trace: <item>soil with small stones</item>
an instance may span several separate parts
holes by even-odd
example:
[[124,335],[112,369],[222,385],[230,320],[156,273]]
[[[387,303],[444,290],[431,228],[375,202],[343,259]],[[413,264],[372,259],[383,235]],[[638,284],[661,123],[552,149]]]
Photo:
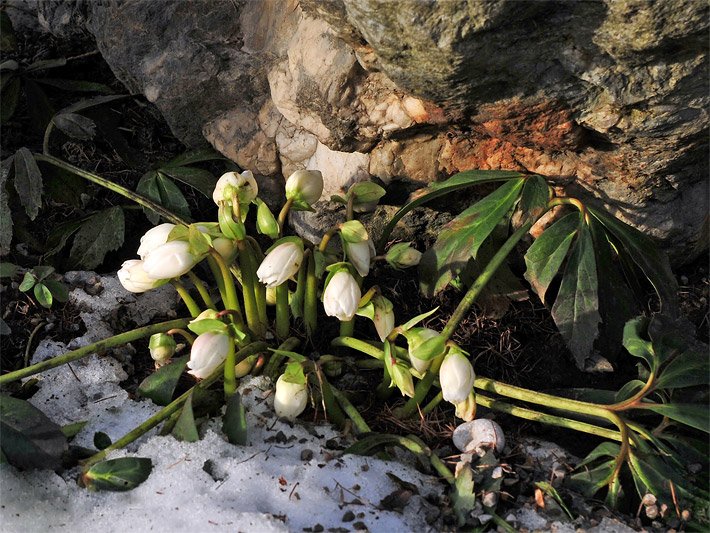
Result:
[[[578,371],[546,308],[535,299],[514,303],[497,319],[484,309],[475,306],[459,327],[453,339],[474,356],[477,373],[536,390],[588,387],[616,390],[635,375],[635,363],[629,357],[618,360],[616,372],[592,374]],[[54,155],[135,191],[139,178],[156,163],[170,159],[186,149],[174,138],[156,108],[138,96],[112,103],[108,111],[111,127],[120,132],[126,145],[121,153],[100,134],[93,141],[76,141],[56,132],[49,147]],[[20,278],[1,280],[0,314],[13,333],[0,336],[0,360],[3,373],[23,366],[41,338],[67,342],[83,333],[79,310],[70,304],[55,304],[50,310],[39,306],[31,296],[18,290]],[[50,256],[45,244],[53,228],[69,220],[78,219],[99,209],[124,203],[123,199],[98,186],[83,184],[84,189],[74,203],[47,195],[46,202],[37,219],[30,221],[11,195],[15,236],[11,253],[1,259],[28,269],[39,264],[53,264],[60,273],[72,267],[68,258],[68,247]],[[401,400],[396,393],[388,398],[373,394],[381,379],[380,371],[361,372],[347,367],[332,380],[349,395],[374,431],[401,434],[417,433],[433,449],[450,449],[454,424],[453,409],[442,404],[425,416],[403,422],[392,413]],[[119,93],[124,90],[89,40],[66,43],[44,35],[41,39],[21,37],[17,52],[3,56],[25,65],[39,59],[70,57],[67,67],[52,70],[52,76],[103,82]],[[376,266],[367,281],[380,287],[384,295],[394,302],[397,317],[410,317],[439,306],[439,312],[423,324],[440,331],[462,295],[450,288],[432,300],[420,298],[415,270],[398,271]],[[681,311],[697,327],[699,340],[708,342],[708,269],[707,256],[679,269]],[[497,415],[511,443],[530,436],[552,440],[582,457],[599,443],[593,438]],[[24,145],[37,152],[42,150],[42,133],[32,126],[23,100],[11,121],[3,127],[2,160]],[[97,272],[114,272],[123,261],[134,256],[138,237],[152,226],[139,209],[127,213],[125,245],[108,256]],[[319,336],[308,349],[317,354],[333,353],[327,341],[338,335],[338,324],[332,320],[319,321]],[[195,220],[214,219],[214,204],[178,183],[190,204]],[[153,362],[147,358],[133,358],[125,388],[133,394],[141,380],[154,370]],[[56,91],[48,95],[56,110],[85,97],[76,93]],[[519,483],[508,495],[511,505],[519,497],[535,498],[532,483]],[[375,330],[368,321],[357,321],[356,337],[375,338]],[[641,526],[637,518],[626,517],[626,522],[635,529]],[[594,517],[599,519],[609,512],[597,505]],[[43,167],[50,183],[59,178]],[[315,419],[323,418],[321,413],[311,413]],[[180,388],[190,386],[187,377]]]

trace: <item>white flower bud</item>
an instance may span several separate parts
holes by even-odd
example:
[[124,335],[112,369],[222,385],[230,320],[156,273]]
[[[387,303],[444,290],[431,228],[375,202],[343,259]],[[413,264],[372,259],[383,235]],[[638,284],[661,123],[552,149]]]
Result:
[[164,333],[156,333],[149,338],[149,345],[150,355],[155,362],[159,364],[163,364],[171,359],[175,352],[177,344],[171,335],[168,335]]
[[450,403],[457,404],[466,400],[473,387],[475,376],[473,368],[468,358],[459,349],[450,349],[449,353],[445,357],[439,371],[439,379],[444,399]]
[[367,276],[369,272],[371,259],[376,254],[374,245],[370,239],[369,239],[355,243],[344,241],[346,255],[350,263],[355,267],[359,274],[363,277]]
[[220,255],[228,265],[234,260],[237,251],[237,247],[234,241],[230,239],[223,237],[219,237],[212,240],[212,246]]
[[191,369],[187,372],[199,379],[203,379],[209,376],[226,358],[230,349],[231,338],[227,335],[218,333],[203,333],[197,337],[191,349],[190,358],[186,366]]
[[405,332],[405,337],[407,338],[409,359],[412,366],[415,370],[421,374],[427,371],[431,363],[431,359],[425,360],[419,358],[415,356],[418,348],[426,341],[439,335],[439,332],[429,328],[421,327],[415,327]]
[[268,253],[257,270],[257,276],[259,280],[268,287],[275,287],[281,285],[297,273],[303,260],[303,251],[301,247],[294,242],[286,242],[277,246]]
[[292,420],[299,416],[306,408],[308,400],[307,388],[305,384],[294,383],[285,380],[282,374],[276,382],[274,400],[274,410],[279,417],[284,417]]
[[372,319],[378,334],[380,340],[384,342],[385,338],[391,333],[395,325],[395,316],[392,302],[384,296],[378,295],[373,298],[372,301],[374,307],[374,311]]
[[165,283],[165,281],[153,279],[148,276],[144,269],[144,261],[140,260],[127,260],[122,264],[122,268],[117,273],[118,278],[123,287],[130,292],[135,293],[142,293],[157,287]]
[[358,309],[361,296],[361,291],[354,277],[346,270],[341,270],[332,277],[323,294],[323,303],[325,311],[327,315],[336,317],[341,321],[349,321],[354,317]]
[[286,198],[294,201],[294,207],[306,209],[316,203],[320,198],[322,194],[324,185],[321,172],[317,170],[298,170],[291,174],[291,176],[287,179],[285,189]]
[[189,244],[184,241],[170,241],[150,251],[146,256],[144,262],[143,267],[147,276],[152,279],[169,279],[181,276],[191,270],[197,264],[197,258],[189,252]]
[[252,172],[247,170],[240,174],[235,172],[229,172],[222,175],[218,181],[213,192],[213,200],[218,206],[221,200],[229,205],[232,203],[232,193],[236,191],[238,198],[238,203],[247,205],[252,202],[258,195],[258,186],[256,181],[253,176]]
[[137,252],[138,256],[142,259],[151,251],[167,242],[170,232],[175,228],[175,224],[168,223],[164,223],[152,228],[143,235],[140,240],[140,245]]

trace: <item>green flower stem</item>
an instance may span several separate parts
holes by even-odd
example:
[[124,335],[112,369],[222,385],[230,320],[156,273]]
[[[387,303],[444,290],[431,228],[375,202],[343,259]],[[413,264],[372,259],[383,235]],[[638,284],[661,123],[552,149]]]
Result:
[[296,288],[290,304],[292,307],[294,318],[303,318],[303,304],[305,296],[306,286],[306,281],[308,270],[308,262],[311,251],[309,248],[304,251],[304,258],[298,270]]
[[[266,326],[268,324],[266,294],[266,286],[258,282],[255,285],[255,295],[258,315],[260,322]],[[254,265],[254,273],[263,260],[264,256],[258,243],[254,238],[247,236],[247,241],[251,248]]]
[[[518,243],[533,225],[533,221],[529,221],[516,230],[506,241],[494,255],[481,273],[468,290],[449,319],[441,334],[446,340],[450,339],[453,333],[490,280]],[[416,385],[414,397],[410,398],[398,412],[400,416],[405,418],[413,415],[417,410],[420,403],[424,401],[435,378],[429,376],[437,373],[443,361],[443,356],[439,356],[432,361],[429,371],[425,377]]]
[[288,299],[288,287],[287,283],[283,283],[276,287],[276,334],[279,339],[284,339],[288,337],[290,330],[289,302]]
[[574,430],[602,437],[609,440],[621,441],[621,436],[619,432],[570,419],[556,416],[520,407],[477,393],[476,398],[477,404],[490,409],[512,415],[524,419]]
[[348,199],[346,205],[346,221],[350,221],[354,219],[354,202],[355,196],[354,194],[350,194],[349,196],[348,194]]
[[337,337],[331,341],[331,345],[335,347],[347,347],[356,350],[380,360],[384,360],[384,354],[383,350],[372,345],[367,342],[351,337],[342,337]]
[[224,374],[224,386],[225,400],[227,400],[236,392],[237,386],[237,381],[235,369],[236,364],[236,355],[234,342],[230,340],[228,354],[225,359]]
[[353,335],[354,331],[354,326],[355,318],[348,321],[341,321],[340,326],[339,335],[342,337],[348,337]]
[[[85,468],[103,460],[110,452],[124,447],[133,442],[178,411],[190,396],[194,390],[204,390],[222,377],[224,369],[225,363],[222,363],[206,378],[198,383],[151,417],[106,448],[87,459],[83,464]],[[244,347],[236,353],[235,360],[237,364],[249,356],[260,352],[266,349],[267,345],[263,342],[255,342]]]
[[358,411],[347,398],[344,394],[334,387],[330,387],[334,397],[340,405],[343,410],[351,420],[355,429],[357,434],[368,433],[372,431],[367,424]]
[[461,300],[442,331],[442,334],[448,341],[461,321],[467,314],[470,308],[479,296],[482,291],[518,243],[528,232],[534,223],[531,221],[524,224],[511,235],[495,254]]
[[423,455],[428,458],[432,466],[442,478],[452,485],[456,484],[454,476],[450,470],[446,465],[421,439],[414,435],[409,435],[405,437],[398,437],[398,441],[401,446],[407,449],[416,455]]
[[219,270],[219,276],[221,277],[224,287],[224,299],[223,303],[226,309],[231,310],[236,310],[241,317],[241,308],[233,278],[229,269],[221,255],[217,251],[212,248],[211,247],[209,253]]
[[225,285],[221,270],[218,264],[212,255],[207,255],[207,262],[219,291],[223,306],[227,307],[227,298],[225,289]]
[[188,225],[190,221],[176,215],[167,209],[153,201],[141,195],[97,175],[74,166],[62,160],[50,155],[33,154],[36,161],[48,163],[99,185],[135,202],[136,203],[156,213],[165,219],[165,220],[174,224],[181,224]]
[[202,299],[206,307],[210,309],[216,310],[216,307],[204,283],[193,271],[189,271],[188,275],[193,284],[196,288]]
[[182,336],[190,345],[194,344],[195,338],[192,334],[189,333],[185,330],[181,328],[174,328],[164,332],[167,334],[172,336],[178,334]]
[[317,369],[316,375],[320,383],[323,405],[325,411],[331,422],[335,424],[338,428],[343,428],[345,424],[345,415],[339,405],[335,400],[332,387],[325,377],[321,369]]
[[279,232],[278,236],[280,237],[283,235],[283,231],[288,213],[295,199],[292,198],[287,200],[283,206],[278,216],[277,220],[279,228]]
[[310,338],[316,330],[317,326],[317,296],[318,280],[315,271],[315,259],[312,253],[308,258],[308,262],[304,303],[304,320],[307,336]]
[[[268,362],[264,370],[265,375],[274,381],[276,381],[281,363],[285,357],[284,355],[278,353],[272,352]],[[278,348],[278,350],[285,351],[292,351],[300,345],[300,340],[295,337],[291,337],[282,342],[282,343]]]
[[46,127],[43,139],[43,145],[42,149],[45,156],[50,156],[49,149],[49,143],[51,135],[55,125],[53,117]]
[[339,225],[328,230],[323,236],[319,245],[319,251],[325,252],[329,243],[331,239],[339,230]]
[[265,327],[259,319],[255,293],[255,287],[258,282],[255,275],[255,270],[252,266],[251,255],[251,248],[244,240],[238,243],[239,249],[239,253],[238,257],[242,276],[242,284],[244,303],[244,309],[248,326],[257,337],[263,337],[265,333]]
[[443,393],[440,391],[421,411],[423,415],[427,415],[437,407],[443,400]]
[[354,361],[355,366],[359,368],[368,369],[380,369],[384,368],[384,361],[376,359],[369,359],[361,360],[362,359]]
[[200,314],[201,310],[195,301],[190,295],[188,291],[182,284],[178,279],[174,279],[170,281],[174,287],[179,295],[186,305],[190,313],[193,318],[197,317]]
[[102,352],[119,345],[158,333],[166,332],[171,329],[185,327],[191,319],[178,319],[139,328],[96,342],[53,358],[4,375],[0,376],[0,385],[6,384],[77,360],[92,354]]

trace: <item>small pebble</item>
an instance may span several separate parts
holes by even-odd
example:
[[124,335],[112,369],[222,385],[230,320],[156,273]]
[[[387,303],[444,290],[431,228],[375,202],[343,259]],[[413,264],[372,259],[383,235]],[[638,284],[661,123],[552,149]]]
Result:
[[312,450],[308,449],[305,449],[301,451],[301,453],[300,457],[302,461],[309,461],[313,458],[314,454]]
[[342,520],[344,522],[351,522],[355,519],[355,515],[352,511],[348,511],[343,515]]

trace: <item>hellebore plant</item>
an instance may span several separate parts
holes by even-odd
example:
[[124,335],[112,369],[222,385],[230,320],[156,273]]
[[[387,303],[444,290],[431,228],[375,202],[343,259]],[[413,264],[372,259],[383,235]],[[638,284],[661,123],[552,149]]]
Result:
[[[141,240],[136,260],[125,261],[117,276],[127,291],[141,293],[171,282],[193,317],[137,329],[1,377],[1,385],[117,345],[151,335],[150,352],[159,369],[142,384],[139,392],[165,406],[161,411],[126,436],[87,460],[87,468],[103,460],[111,450],[126,445],[160,423],[181,438],[198,435],[191,412],[199,392],[222,380],[226,404],[225,432],[232,443],[243,441],[243,411],[236,393],[238,378],[259,371],[275,380],[274,408],[277,415],[293,420],[305,411],[310,401],[337,425],[349,418],[357,434],[369,433],[368,426],[346,396],[330,384],[328,377],[353,360],[343,350],[368,356],[353,363],[361,369],[377,369],[384,376],[377,393],[385,395],[396,388],[408,400],[395,412],[402,417],[430,413],[442,400],[453,404],[457,418],[473,420],[478,405],[527,419],[581,431],[617,442],[589,456],[587,463],[600,463],[586,479],[583,471],[571,477],[590,496],[605,488],[611,505],[618,501],[622,476],[629,472],[639,492],[649,491],[670,501],[669,490],[689,501],[696,498],[686,478],[671,474],[677,467],[678,437],[667,430],[673,424],[707,432],[707,421],[699,412],[675,400],[674,389],[706,384],[707,362],[671,339],[673,327],[661,319],[629,321],[636,312],[633,296],[628,280],[644,276],[658,292],[664,313],[674,312],[674,281],[666,260],[655,250],[652,242],[613,217],[574,198],[558,197],[542,177],[497,171],[463,173],[418,192],[387,224],[375,249],[373,238],[354,214],[373,209],[385,191],[373,182],[356,183],[342,196],[332,197],[345,206],[344,220],[326,232],[317,244],[286,234],[286,221],[291,210],[311,210],[323,192],[323,178],[317,170],[298,170],[285,183],[286,201],[276,217],[258,195],[258,183],[251,172],[228,172],[217,181],[212,197],[217,207],[217,221],[189,224],[146,199],[111,183],[110,188],[160,214],[168,221],[148,231]],[[525,254],[526,278],[543,302],[552,303],[552,315],[579,365],[595,346],[621,345],[645,363],[646,370],[611,401],[570,399],[511,386],[476,374],[470,357],[451,337],[474,303],[507,268],[506,259],[550,210],[558,218],[538,236]],[[392,303],[377,286],[366,286],[373,263],[380,259],[396,269],[419,266],[422,293],[430,297],[452,284],[466,292],[441,332],[420,325],[438,309],[401,322]],[[504,184],[463,212],[441,231],[435,245],[423,254],[407,243],[395,243],[386,251],[390,232],[408,211],[428,201],[477,184],[499,181]],[[340,336],[331,341],[338,355],[303,356],[293,350],[318,331],[319,300],[327,319],[340,321]],[[372,450],[381,445],[398,444],[427,457],[436,471],[449,482],[463,486],[434,453],[414,437],[374,436],[365,436],[357,450]],[[360,339],[353,335],[356,316],[371,320],[379,341]],[[176,382],[185,369],[198,381],[185,394],[173,399]],[[655,429],[647,429],[637,414],[659,414],[663,422]],[[174,336],[181,335],[191,347],[189,357],[180,355]],[[650,471],[662,472],[674,484],[664,485]],[[101,178],[81,170],[84,177],[108,187]],[[41,156],[44,162],[67,167],[50,156]],[[551,287],[557,278],[561,281],[553,299]],[[185,433],[184,420],[192,420],[192,430]],[[336,233],[342,246],[332,246]],[[680,362],[690,361],[690,372]],[[255,226],[259,236],[248,235]],[[184,424],[176,431],[178,417]]]

